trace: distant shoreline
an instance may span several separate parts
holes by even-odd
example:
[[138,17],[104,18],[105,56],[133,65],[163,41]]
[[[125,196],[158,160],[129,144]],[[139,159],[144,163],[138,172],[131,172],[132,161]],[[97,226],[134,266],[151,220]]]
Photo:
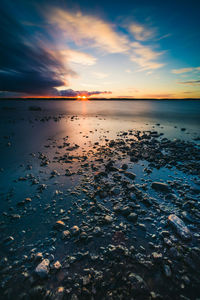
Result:
[[0,102],[3,101],[34,101],[32,100],[39,101],[43,100],[46,101],[79,101],[81,102],[90,100],[95,101],[194,101],[192,100],[199,101],[200,99],[200,98],[176,98],[161,98],[157,99],[153,98],[114,98],[88,98],[87,100],[83,100],[74,98],[0,98]]

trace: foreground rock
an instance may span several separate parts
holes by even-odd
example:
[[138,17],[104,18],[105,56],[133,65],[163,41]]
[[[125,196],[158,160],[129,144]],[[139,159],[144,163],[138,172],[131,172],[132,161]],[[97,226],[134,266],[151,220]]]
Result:
[[180,218],[173,214],[169,215],[168,219],[170,224],[173,226],[177,233],[181,238],[186,240],[191,239],[191,233],[190,231],[184,223]]
[[36,267],[35,272],[40,278],[44,278],[48,276],[49,271],[49,267],[50,261],[47,259],[45,259]]

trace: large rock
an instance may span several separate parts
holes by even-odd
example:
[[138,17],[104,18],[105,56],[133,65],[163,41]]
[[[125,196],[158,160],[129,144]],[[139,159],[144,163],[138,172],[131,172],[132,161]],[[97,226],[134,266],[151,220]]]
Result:
[[181,219],[174,214],[170,214],[172,215],[169,215],[168,219],[170,224],[173,226],[177,233],[182,239],[187,240],[191,238],[191,233],[190,231]]
[[49,267],[50,261],[48,259],[44,259],[36,268],[35,271],[37,275],[41,278],[44,278],[48,276],[49,271]]
[[151,185],[154,190],[162,192],[169,192],[170,190],[169,186],[165,183],[159,182],[153,182],[152,185]]

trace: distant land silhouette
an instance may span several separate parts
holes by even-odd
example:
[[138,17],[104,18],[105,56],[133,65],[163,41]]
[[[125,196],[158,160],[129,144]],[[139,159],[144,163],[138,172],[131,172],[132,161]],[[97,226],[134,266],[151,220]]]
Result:
[[67,101],[85,101],[89,100],[98,101],[106,101],[104,100],[111,101],[143,101],[141,100],[150,101],[158,101],[163,100],[161,101],[168,100],[200,100],[200,98],[94,98],[90,97],[86,99],[71,98],[65,97],[58,98],[50,97],[49,98],[45,97],[41,97],[19,98],[15,98],[7,97],[5,98],[0,98],[0,101],[5,100],[12,100],[25,101],[34,100],[36,101],[41,100],[54,101],[58,100]]

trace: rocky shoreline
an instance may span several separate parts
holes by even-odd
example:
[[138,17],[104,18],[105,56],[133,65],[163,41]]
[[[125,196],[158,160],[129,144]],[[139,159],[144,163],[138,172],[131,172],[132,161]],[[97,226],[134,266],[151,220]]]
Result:
[[[200,247],[200,210],[200,147],[194,141],[170,140],[156,130],[139,131],[134,129],[120,132],[114,140],[105,136],[98,141],[92,142],[85,148],[73,142],[66,136],[59,140],[48,138],[44,147],[44,152],[31,154],[31,159],[20,176],[12,183],[22,189],[26,185],[30,193],[12,203],[13,193],[3,195],[10,204],[9,208],[2,213],[1,226],[2,237],[1,244],[2,257],[0,263],[1,288],[0,293],[2,299],[68,299],[72,300],[85,299],[142,299],[200,299]],[[23,229],[23,220],[27,220],[29,228],[33,224],[33,232]],[[23,236],[34,234],[27,243]],[[41,215],[43,222],[36,222],[37,215]],[[43,226],[47,229],[39,239]],[[75,115],[70,120],[78,119]]]

